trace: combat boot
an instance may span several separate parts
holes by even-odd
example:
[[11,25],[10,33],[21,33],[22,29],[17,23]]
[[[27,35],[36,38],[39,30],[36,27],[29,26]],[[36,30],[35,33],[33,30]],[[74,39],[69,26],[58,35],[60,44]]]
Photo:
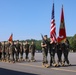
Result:
[[43,61],[42,66],[42,67],[46,67],[45,63]]
[[51,66],[47,63],[46,65],[45,63],[45,67],[48,68]]

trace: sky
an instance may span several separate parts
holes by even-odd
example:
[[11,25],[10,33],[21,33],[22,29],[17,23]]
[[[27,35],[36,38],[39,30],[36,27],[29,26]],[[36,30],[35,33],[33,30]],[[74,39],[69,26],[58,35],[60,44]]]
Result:
[[34,39],[40,40],[41,38],[41,34],[45,35],[46,34],[47,34],[49,38],[50,36],[50,29],[51,21],[52,5],[54,1],[55,7],[55,15],[56,31],[58,37],[58,35],[60,24],[60,18],[62,5],[63,3],[64,13],[65,22],[66,32],[67,36],[74,36],[75,33],[76,35],[76,25],[75,27],[76,23],[76,0],[0,0],[0,41],[7,41],[9,37],[11,34],[12,32],[13,34],[13,38],[14,40],[18,40],[19,38],[19,40]]

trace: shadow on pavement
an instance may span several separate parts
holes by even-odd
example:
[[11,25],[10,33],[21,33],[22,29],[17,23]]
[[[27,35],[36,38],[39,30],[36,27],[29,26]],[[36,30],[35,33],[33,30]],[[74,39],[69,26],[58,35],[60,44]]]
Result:
[[24,72],[20,72],[11,70],[0,68],[0,75],[39,75],[37,74],[28,73]]
[[76,64],[72,64],[70,65],[60,66],[60,65],[57,67],[69,67],[76,66]]
[[69,66],[76,66],[76,64],[72,64]]

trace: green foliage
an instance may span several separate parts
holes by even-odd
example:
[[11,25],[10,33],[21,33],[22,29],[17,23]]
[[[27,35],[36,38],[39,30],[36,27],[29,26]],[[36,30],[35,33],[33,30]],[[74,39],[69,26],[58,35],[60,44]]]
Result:
[[[36,50],[41,50],[41,40],[29,39],[27,39],[27,40],[29,43],[30,45],[33,40],[36,46]],[[25,43],[26,40],[23,40],[21,41],[20,42],[24,41],[23,42]]]
[[69,39],[71,48],[75,53],[76,51],[76,33],[74,36]]
[[70,49],[74,51],[75,53],[76,51],[76,34],[72,37],[68,37],[68,39],[70,43]]
[[71,46],[74,52],[76,51],[76,40],[74,40],[71,42]]
[[[74,50],[72,51],[76,52],[76,33],[74,36],[70,36],[66,38],[69,40],[70,44],[70,50]],[[30,45],[33,40],[36,46],[36,50],[41,50],[41,42],[42,40],[29,39],[27,39],[27,40],[29,43]],[[20,40],[20,42],[26,43],[25,42],[26,40]],[[49,37],[48,40],[50,40]],[[15,40],[14,40],[15,42],[17,41]]]

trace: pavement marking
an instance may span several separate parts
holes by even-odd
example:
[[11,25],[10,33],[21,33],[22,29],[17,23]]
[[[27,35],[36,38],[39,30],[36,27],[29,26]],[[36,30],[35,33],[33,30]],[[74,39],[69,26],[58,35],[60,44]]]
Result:
[[[19,65],[20,65],[33,67],[40,68],[47,68],[45,67],[44,67],[36,65],[29,64],[21,63],[15,63]],[[71,70],[59,68],[51,68],[49,69],[60,71],[71,72],[76,73],[76,70]],[[8,62],[7,64],[9,64]],[[4,63],[5,63],[5,62],[4,61]]]
[[[70,70],[59,68],[52,68],[50,69],[60,71],[71,72],[75,72],[76,74],[76,70]],[[17,64],[21,65],[34,67],[39,68],[47,68],[45,67],[34,65],[29,64],[17,63]]]
[[76,72],[76,70],[70,70],[59,68],[52,68],[50,69],[62,71],[71,72]]
[[45,67],[39,66],[28,64],[17,63],[17,64],[27,66],[35,67],[39,68],[43,68]]

